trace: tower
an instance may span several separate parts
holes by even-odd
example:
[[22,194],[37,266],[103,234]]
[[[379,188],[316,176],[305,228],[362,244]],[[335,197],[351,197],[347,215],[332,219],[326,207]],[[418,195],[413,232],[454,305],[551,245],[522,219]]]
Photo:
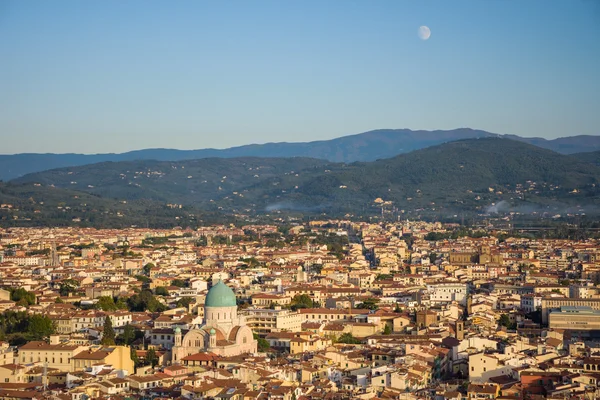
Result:
[[216,331],[213,327],[210,331],[209,346],[211,348],[215,348],[216,346]]
[[460,321],[456,321],[455,326],[455,338],[459,340],[463,340],[464,338],[464,322],[459,320]]
[[181,346],[182,342],[182,333],[180,328],[178,327],[176,327],[174,331],[174,345],[177,346]]
[[53,240],[50,255],[50,259],[51,265],[52,267],[56,267],[60,265],[60,262],[56,246],[56,242],[54,241]]

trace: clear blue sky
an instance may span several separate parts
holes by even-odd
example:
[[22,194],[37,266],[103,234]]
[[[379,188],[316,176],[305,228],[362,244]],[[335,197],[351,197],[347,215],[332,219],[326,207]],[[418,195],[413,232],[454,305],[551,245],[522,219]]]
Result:
[[[139,148],[162,147],[186,149],[229,146],[276,141],[302,141],[327,139],[379,128],[446,129],[469,127],[504,133],[551,138],[579,134],[600,134],[600,0],[453,0],[425,1],[393,0],[160,1],[0,0],[0,153],[33,152],[120,152]],[[421,25],[429,26],[433,35],[426,42],[419,39],[416,32]]]

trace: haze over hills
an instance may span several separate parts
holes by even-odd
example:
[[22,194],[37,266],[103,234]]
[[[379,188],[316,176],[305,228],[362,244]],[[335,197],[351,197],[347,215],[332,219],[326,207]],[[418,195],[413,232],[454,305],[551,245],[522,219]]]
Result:
[[490,137],[504,137],[524,142],[565,154],[587,151],[600,150],[600,136],[575,136],[549,140],[541,138],[526,138],[513,135],[499,135],[480,130],[462,128],[451,130],[423,131],[414,131],[406,129],[381,129],[329,140],[298,143],[277,143],[253,144],[225,149],[180,150],[170,149],[151,149],[139,150],[118,154],[30,154],[0,155],[0,180],[9,180],[31,173],[50,169],[112,161],[156,160],[161,161],[172,161],[216,157],[224,158],[247,157],[307,157],[323,159],[333,162],[373,161],[379,159],[388,158],[401,154],[439,144],[457,140]]
[[600,168],[589,163],[528,144],[502,138],[484,138],[450,142],[375,162],[334,163],[313,159],[248,158],[187,160],[174,162],[143,161],[108,163],[66,168],[32,174],[16,179],[15,183],[51,185],[88,192],[97,195],[128,200],[148,199],[160,202],[176,203],[216,212],[253,214],[284,210],[362,215],[373,214],[386,201],[389,208],[446,213],[467,210],[480,213],[502,201],[503,207],[539,209],[550,206],[554,209],[595,207],[600,200]]

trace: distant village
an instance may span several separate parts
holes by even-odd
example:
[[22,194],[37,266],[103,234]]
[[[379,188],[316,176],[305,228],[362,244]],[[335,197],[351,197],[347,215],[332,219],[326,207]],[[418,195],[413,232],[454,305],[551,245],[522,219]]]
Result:
[[77,400],[99,399],[274,400],[417,399],[600,399],[600,243],[593,239],[578,241],[513,237],[505,232],[480,230],[476,235],[456,235],[458,224],[406,221],[374,223],[339,220],[316,220],[275,225],[209,226],[193,229],[6,228],[0,232],[0,399],[44,399]]

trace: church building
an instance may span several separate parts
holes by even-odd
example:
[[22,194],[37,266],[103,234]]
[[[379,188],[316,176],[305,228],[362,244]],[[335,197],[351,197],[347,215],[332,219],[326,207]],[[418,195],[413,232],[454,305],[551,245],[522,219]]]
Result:
[[195,325],[184,336],[179,328],[175,328],[175,342],[172,351],[172,364],[178,364],[184,357],[202,352],[209,352],[223,356],[231,356],[246,353],[257,353],[257,342],[254,338],[252,330],[248,327],[244,316],[238,316],[237,309],[236,297],[231,288],[220,281],[209,290],[205,300],[204,311],[204,319],[202,325]]

